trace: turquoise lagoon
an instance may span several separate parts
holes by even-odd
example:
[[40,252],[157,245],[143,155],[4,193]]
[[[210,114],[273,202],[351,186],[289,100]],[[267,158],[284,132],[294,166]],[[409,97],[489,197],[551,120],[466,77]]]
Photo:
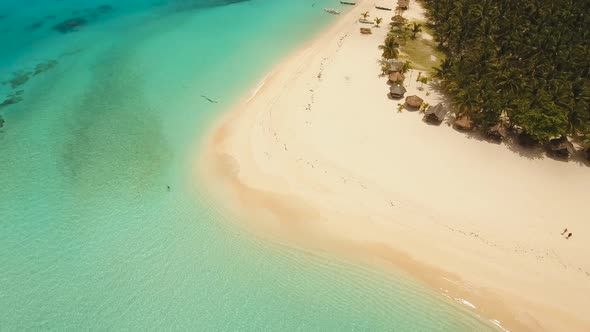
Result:
[[[337,258],[264,241],[232,225],[220,204],[214,204],[192,180],[191,167],[207,126],[260,79],[275,62],[334,19],[321,11],[325,7],[339,7],[334,0],[271,0],[227,1],[220,0],[100,1],[2,0],[0,7],[0,82],[0,104],[0,115],[5,121],[0,133],[0,330],[124,330],[359,331],[481,331],[493,328],[464,309],[402,275],[387,274]],[[201,94],[219,102],[210,104]]]

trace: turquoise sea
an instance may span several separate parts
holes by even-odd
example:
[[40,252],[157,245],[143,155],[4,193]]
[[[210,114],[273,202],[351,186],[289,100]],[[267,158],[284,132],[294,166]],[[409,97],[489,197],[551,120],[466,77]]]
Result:
[[[0,222],[0,330],[184,330],[239,331],[491,331],[491,325],[403,274],[387,274],[321,253],[312,253],[262,240],[229,223],[221,205],[213,203],[193,181],[191,167],[207,126],[251,87],[280,59],[335,18],[322,12],[323,7],[340,7],[336,0],[0,0],[0,117]],[[212,104],[201,95],[218,102]]]

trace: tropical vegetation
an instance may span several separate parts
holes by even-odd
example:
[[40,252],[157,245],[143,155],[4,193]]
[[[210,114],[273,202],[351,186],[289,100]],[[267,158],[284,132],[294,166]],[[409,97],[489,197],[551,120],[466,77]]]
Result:
[[383,50],[382,56],[383,58],[388,59],[393,59],[398,57],[399,53],[399,45],[395,37],[393,36],[387,36],[383,45],[379,45],[379,49]]
[[453,99],[456,116],[469,116],[478,128],[485,131],[501,122],[539,142],[545,142],[553,138],[568,137],[590,146],[590,28],[590,7],[587,0],[422,0],[427,12],[428,24],[439,47],[448,55],[436,70],[436,76]]
[[410,27],[409,29],[412,34],[411,38],[414,39],[418,38],[417,37],[417,34],[421,32],[422,30],[422,24],[421,24],[414,22]]
[[377,27],[379,27],[383,19],[378,17],[377,16],[374,20],[376,28]]

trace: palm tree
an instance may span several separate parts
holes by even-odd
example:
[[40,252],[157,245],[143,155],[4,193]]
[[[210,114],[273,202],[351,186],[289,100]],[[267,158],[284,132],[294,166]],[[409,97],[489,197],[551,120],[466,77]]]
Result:
[[370,16],[368,11],[361,13],[361,15],[365,20]]
[[[455,103],[458,115],[470,115],[479,128],[485,129],[488,125],[495,125],[502,113],[508,114],[507,123],[510,127],[520,127],[537,139],[543,141],[566,134],[575,137],[590,137],[590,90],[588,61],[590,32],[590,17],[587,13],[586,1],[542,1],[534,0],[510,1],[482,0],[423,0],[429,25],[433,30],[433,37],[447,54],[446,58],[435,70],[434,77],[439,79],[444,89],[448,91]],[[414,39],[423,28],[418,22],[403,30]]]
[[411,62],[409,61],[405,61],[402,66],[401,68],[401,72],[405,74],[406,73],[411,69]]
[[418,80],[421,84],[420,88],[421,90],[423,89],[423,85],[428,83],[429,79],[429,78],[425,76],[421,76]]
[[383,45],[379,45],[379,49],[383,50],[382,56],[387,59],[392,59],[396,58],[399,54],[399,45],[395,40],[393,37],[387,37],[385,40]]
[[385,76],[387,72],[391,69],[391,67],[390,63],[386,62],[382,62],[384,63],[381,63],[381,67],[382,75]]
[[504,93],[517,94],[523,85],[523,81],[520,74],[518,70],[514,70],[506,70],[498,73],[496,83],[498,88]]
[[412,34],[411,38],[414,39],[416,39],[417,34],[422,31],[422,24],[416,23],[414,22],[410,28],[410,30]]
[[[569,129],[570,134],[575,137],[580,136],[586,136],[590,144],[590,83],[579,81],[577,81],[572,84],[573,96],[573,105],[568,113]],[[585,83],[587,87],[583,87]]]
[[374,20],[376,28],[377,26],[378,28],[383,19],[378,17],[377,16]]
[[457,109],[457,114],[460,116],[471,116],[473,111],[476,109],[478,103],[478,99],[473,89],[459,89],[455,94],[453,100],[453,104]]

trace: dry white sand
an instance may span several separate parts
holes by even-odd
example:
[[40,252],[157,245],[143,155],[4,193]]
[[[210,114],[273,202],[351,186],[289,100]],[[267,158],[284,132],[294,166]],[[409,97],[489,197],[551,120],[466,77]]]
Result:
[[[446,124],[436,127],[423,123],[421,112],[397,111],[399,101],[389,100],[386,77],[380,77],[378,44],[383,41],[392,12],[376,11],[369,0],[359,4],[309,44],[286,59],[234,109],[224,117],[213,131],[201,160],[205,177],[215,182],[212,188],[235,201],[235,208],[268,236],[282,236],[295,244],[331,250],[383,266],[394,264],[435,288],[447,290],[452,297],[465,299],[487,318],[496,319],[510,330],[590,331],[590,237],[589,202],[590,168],[578,162],[561,162],[508,146],[492,144],[456,131]],[[432,86],[418,92],[417,73],[413,71],[406,76],[407,96],[417,94],[432,105],[443,99]],[[373,29],[374,35],[366,36],[359,33],[358,13],[365,11],[384,18],[383,27]],[[406,17],[421,18],[421,8],[413,1]],[[559,234],[566,228],[574,234],[569,241]]]

